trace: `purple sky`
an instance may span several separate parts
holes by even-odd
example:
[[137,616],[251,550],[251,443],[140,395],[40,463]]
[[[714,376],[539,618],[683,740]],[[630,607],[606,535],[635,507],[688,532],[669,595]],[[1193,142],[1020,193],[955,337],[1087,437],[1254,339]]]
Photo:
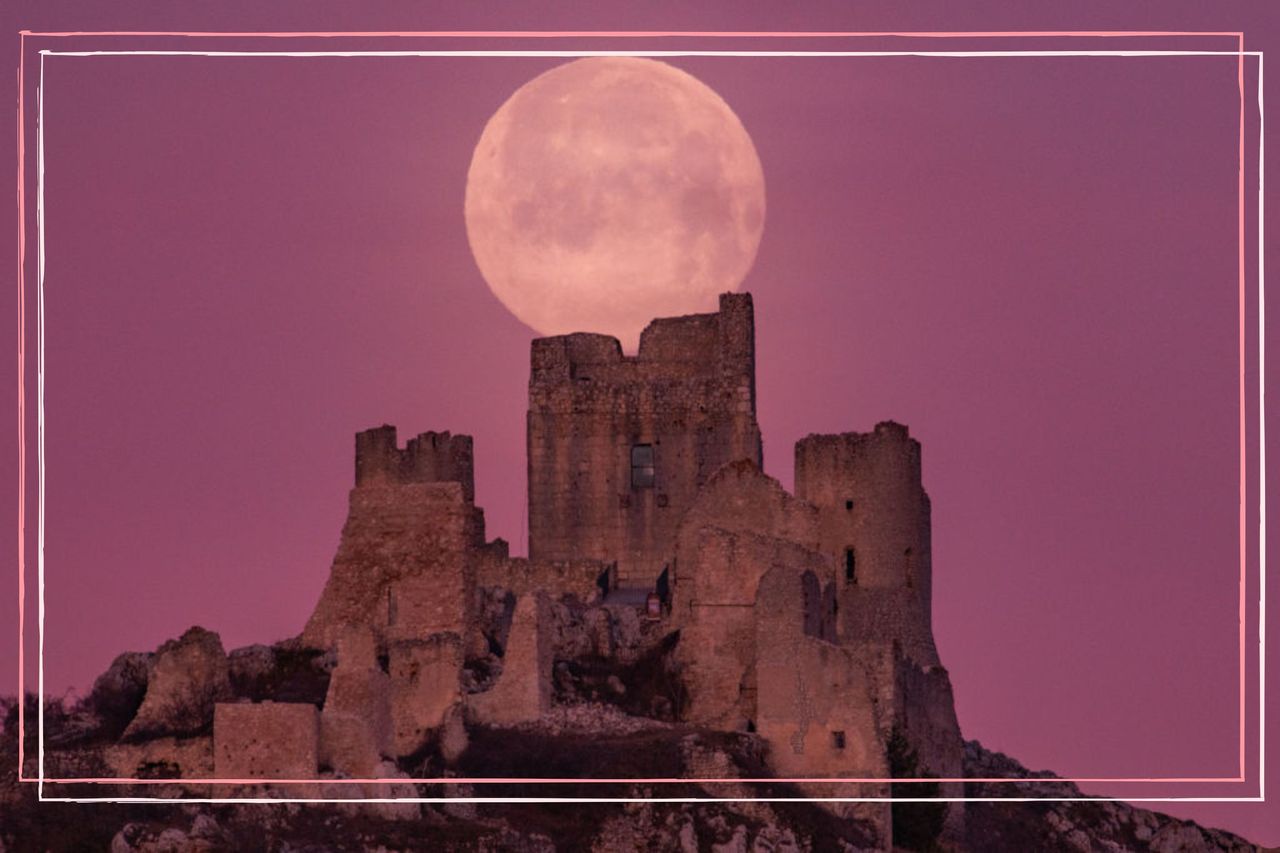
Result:
[[[757,263],[743,285],[756,299],[759,401],[767,471],[790,486],[793,442],[809,432],[865,431],[884,418],[905,422],[924,445],[925,483],[934,503],[934,626],[965,734],[1034,766],[1073,776],[1234,776],[1238,765],[1237,67],[1234,58],[713,58],[671,59],[719,92],[753,136],[767,179],[768,215]],[[352,433],[388,421],[405,436],[440,428],[475,436],[478,498],[496,534],[524,553],[524,418],[530,332],[489,293],[469,254],[461,210],[467,164],[485,121],[514,89],[559,60],[524,58],[47,58],[46,63],[46,678],[50,689],[86,688],[119,650],[152,648],[194,623],[219,631],[227,648],[296,634],[317,599],[337,543],[352,475]],[[736,30],[1245,29],[1248,50],[1278,43],[1264,4],[1227,4],[1215,18],[1174,3],[1156,15],[1032,13],[1023,2],[963,14],[932,6],[785,15],[760,8],[713,14],[602,12],[589,19],[515,12],[465,18],[391,8],[359,16],[339,4],[273,4],[271,12],[235,14],[232,5],[184,16],[162,3],[125,11],[27,3],[0,12],[5,29],[731,29]],[[1161,805],[1166,809],[1280,845],[1275,805]],[[1256,793],[1256,692],[1249,691],[1249,785],[1162,787],[1156,795],[1239,796]],[[6,636],[0,684],[15,685],[14,637]],[[16,481],[16,435],[8,433],[0,474]],[[1256,643],[1256,585],[1249,583],[1250,647]],[[1249,454],[1257,459],[1256,404],[1250,408]],[[1256,244],[1250,238],[1250,289],[1256,288]],[[17,67],[16,34],[4,54]],[[2,503],[16,517],[16,489]]]

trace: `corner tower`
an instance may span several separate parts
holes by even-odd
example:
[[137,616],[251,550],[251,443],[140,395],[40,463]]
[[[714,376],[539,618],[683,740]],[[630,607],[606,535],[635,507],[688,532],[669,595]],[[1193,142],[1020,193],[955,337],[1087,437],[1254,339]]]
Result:
[[724,463],[743,459],[762,464],[761,438],[756,418],[753,308],[750,294],[721,294],[718,313],[656,319],[642,332],[637,356],[624,356],[617,339],[604,335],[579,333],[533,340],[527,426],[529,554],[533,560],[588,558],[617,562],[619,583],[644,586],[656,580],[673,545],[676,529],[702,484]]
[[931,627],[931,549],[930,502],[921,482],[921,444],[910,437],[906,427],[893,422],[880,422],[871,433],[810,435],[798,442],[795,449],[795,494],[819,508],[822,549],[836,558],[841,634],[848,642],[891,639],[900,642],[906,654],[923,666],[939,664]]

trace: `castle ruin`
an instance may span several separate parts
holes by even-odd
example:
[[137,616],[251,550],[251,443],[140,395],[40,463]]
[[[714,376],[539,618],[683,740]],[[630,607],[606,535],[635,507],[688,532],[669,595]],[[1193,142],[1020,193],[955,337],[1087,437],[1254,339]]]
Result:
[[[881,422],[871,432],[807,436],[795,446],[795,494],[764,473],[756,404],[753,305],[749,294],[724,294],[717,313],[654,320],[642,334],[637,355],[627,356],[613,337],[581,333],[533,340],[527,411],[529,557],[511,557],[503,539],[486,539],[484,513],[475,503],[472,440],[466,436],[427,432],[399,447],[394,426],[381,426],[355,436],[355,487],[328,582],[297,643],[305,649],[336,650],[337,662],[319,719],[270,703],[220,708],[215,723],[219,775],[253,776],[282,762],[243,747],[257,712],[267,727],[298,717],[291,737],[317,740],[282,767],[297,774],[300,759],[362,779],[380,764],[438,745],[446,760],[464,748],[469,727],[526,725],[573,698],[564,681],[573,660],[632,662],[656,653],[682,688],[677,701],[656,697],[644,713],[703,730],[753,732],[766,744],[769,770],[811,796],[887,796],[894,741],[910,745],[922,776],[960,778],[962,747],[948,676],[932,639],[930,503],[922,484],[920,446],[899,423]],[[829,809],[868,820],[889,842],[888,804],[829,804]],[[949,832],[959,832],[963,806],[952,802],[945,817]],[[942,796],[961,795],[960,783],[943,783]]]

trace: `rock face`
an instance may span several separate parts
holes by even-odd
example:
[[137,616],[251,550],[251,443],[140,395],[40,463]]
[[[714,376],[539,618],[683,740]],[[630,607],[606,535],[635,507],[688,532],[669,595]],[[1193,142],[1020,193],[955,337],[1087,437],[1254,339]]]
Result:
[[[1087,801],[1030,803],[969,802],[966,812],[965,850],[1015,850],[1104,851],[1108,853],[1136,853],[1141,850],[1162,853],[1251,853],[1260,849],[1236,835],[1119,802]],[[1051,772],[1033,772],[1007,756],[986,749],[975,740],[964,743],[964,772],[967,777],[1028,779],[1027,785],[970,782],[965,784],[965,797],[1027,796],[1037,798],[1077,798],[1083,796],[1077,785],[1057,779]]]
[[145,698],[123,735],[124,739],[193,734],[206,729],[213,722],[214,704],[232,696],[227,658],[218,634],[194,626],[176,640],[168,641],[159,648],[152,659],[147,681]]
[[87,701],[88,709],[100,719],[107,733],[116,736],[122,733],[135,716],[146,695],[150,668],[153,655],[149,653],[126,652],[117,656],[106,672],[96,679]]

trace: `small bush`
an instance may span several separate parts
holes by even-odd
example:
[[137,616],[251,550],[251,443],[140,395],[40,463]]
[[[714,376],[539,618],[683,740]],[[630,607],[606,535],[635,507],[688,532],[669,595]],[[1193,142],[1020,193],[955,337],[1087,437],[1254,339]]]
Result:
[[[946,802],[926,803],[894,802],[891,807],[893,840],[896,847],[926,853],[939,850],[938,840],[943,828],[947,807]],[[920,767],[917,751],[910,744],[904,733],[895,726],[888,745],[888,754],[891,778],[937,778],[937,775]],[[921,783],[891,784],[891,797],[908,797],[931,798],[939,796],[940,783]]]

